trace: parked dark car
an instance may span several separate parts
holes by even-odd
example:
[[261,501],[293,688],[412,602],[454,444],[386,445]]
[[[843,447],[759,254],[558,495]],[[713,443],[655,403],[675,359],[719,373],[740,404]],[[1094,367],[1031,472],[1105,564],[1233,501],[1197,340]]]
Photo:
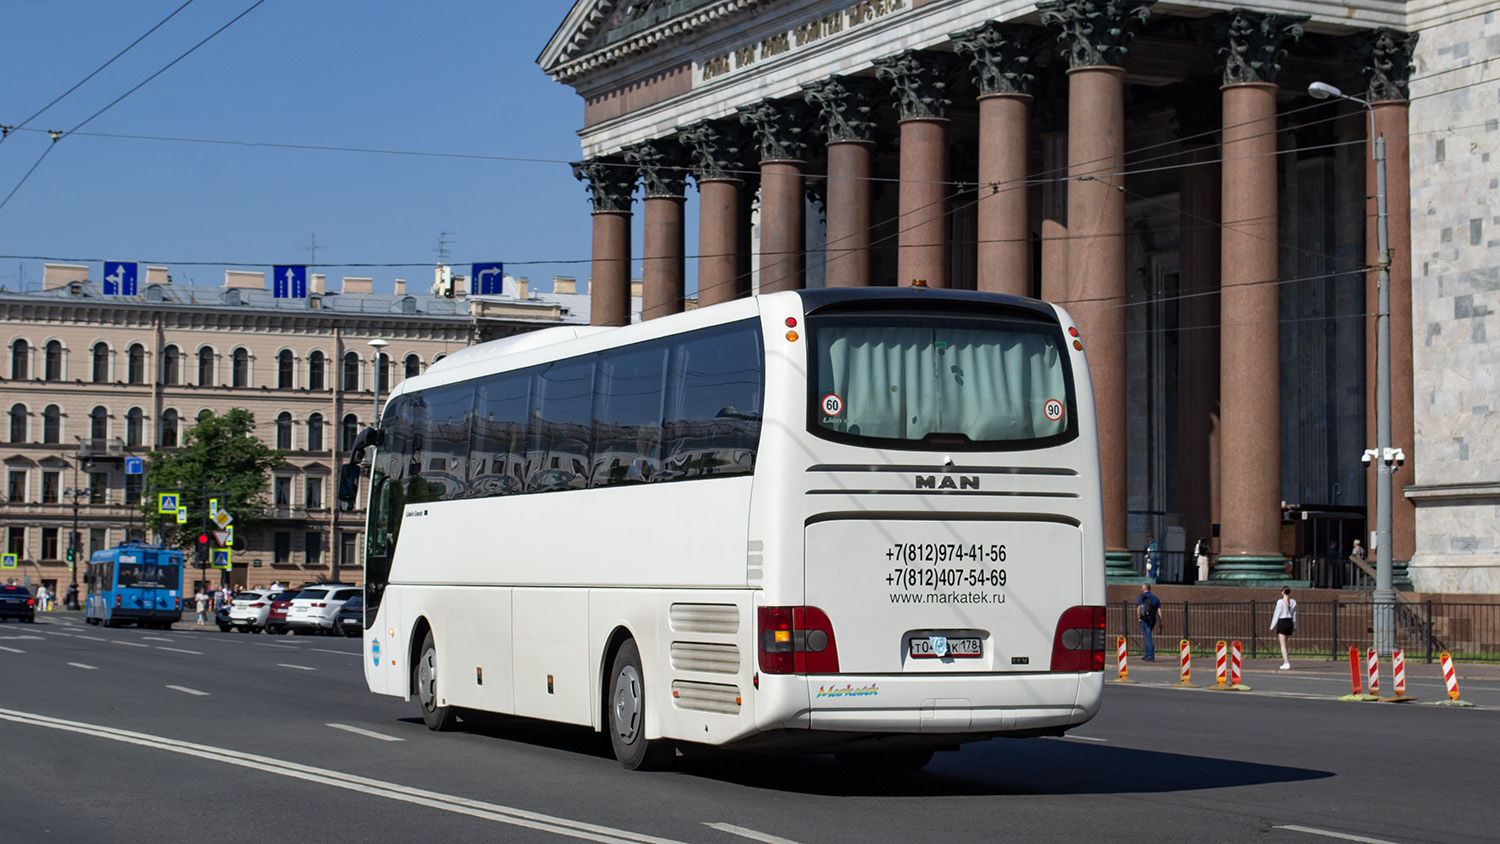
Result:
[[265,626],[265,631],[269,634],[284,634],[288,632],[288,627],[286,621],[287,613],[292,600],[298,595],[298,590],[286,590],[275,596],[272,602]]
[[221,632],[230,632],[234,627],[233,623],[230,618],[230,614],[231,604],[225,604],[217,609],[215,616],[216,623]]
[[0,589],[0,620],[12,618],[33,624],[35,620],[35,600],[27,588],[16,585],[2,585]]
[[335,619],[334,631],[340,635],[356,637],[362,636],[364,627],[363,618],[363,595],[357,595],[346,601],[340,608]]

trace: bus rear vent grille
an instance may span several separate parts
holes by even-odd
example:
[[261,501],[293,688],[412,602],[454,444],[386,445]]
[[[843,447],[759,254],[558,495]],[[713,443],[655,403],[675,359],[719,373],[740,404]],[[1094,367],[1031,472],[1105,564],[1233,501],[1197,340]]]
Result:
[[677,680],[672,683],[673,702],[677,708],[726,714],[738,714],[740,710],[740,692],[737,686]]
[[737,674],[740,667],[740,656],[738,646],[730,644],[718,644],[687,642],[672,642],[671,647],[671,665],[675,670],[682,671],[728,674]]
[[739,608],[733,604],[701,604],[673,603],[669,610],[669,619],[672,630],[681,632],[733,634],[739,632],[740,622]]

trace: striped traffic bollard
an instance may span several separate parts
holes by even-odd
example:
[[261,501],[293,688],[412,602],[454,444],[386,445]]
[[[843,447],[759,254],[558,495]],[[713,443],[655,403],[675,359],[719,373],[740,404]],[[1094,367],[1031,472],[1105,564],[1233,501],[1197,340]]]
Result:
[[1250,690],[1250,688],[1242,683],[1242,655],[1243,647],[1241,641],[1235,640],[1230,643],[1230,689],[1235,690]]
[[1376,649],[1372,647],[1368,651],[1367,661],[1368,675],[1368,681],[1367,686],[1369,695],[1377,699],[1379,698],[1379,664],[1378,653]]
[[1382,698],[1383,702],[1408,702],[1417,699],[1406,695],[1406,683],[1404,663],[1404,651],[1400,649],[1393,650],[1392,667],[1394,693],[1392,697]]
[[1453,658],[1449,652],[1444,651],[1440,655],[1440,661],[1449,700],[1436,702],[1436,705],[1441,705],[1465,707],[1470,707],[1474,704],[1461,700]]
[[1118,678],[1108,682],[1117,683],[1135,683],[1135,681],[1128,678],[1127,647],[1127,636],[1117,636],[1117,666]]
[[1183,638],[1180,642],[1180,681],[1177,685],[1183,687],[1197,687],[1191,681],[1191,648],[1189,640]]
[[1226,681],[1227,675],[1227,642],[1220,639],[1216,644],[1216,685],[1209,687],[1209,690],[1227,690],[1231,688]]
[[1372,695],[1364,694],[1362,688],[1362,675],[1361,656],[1359,650],[1356,646],[1349,646],[1348,653],[1352,691],[1350,695],[1342,696],[1338,700],[1353,701],[1378,700]]

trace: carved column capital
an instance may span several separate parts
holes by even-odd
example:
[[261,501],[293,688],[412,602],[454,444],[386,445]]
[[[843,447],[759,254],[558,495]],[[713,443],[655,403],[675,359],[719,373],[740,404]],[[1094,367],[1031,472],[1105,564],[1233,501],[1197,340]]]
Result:
[[790,160],[795,161],[805,160],[809,138],[811,117],[809,108],[803,102],[792,100],[766,100],[737,109],[742,123],[750,128],[759,146],[760,161]]
[[1409,99],[1409,83],[1414,66],[1412,58],[1419,38],[1419,33],[1411,33],[1380,27],[1360,47],[1359,51],[1364,63],[1363,71],[1369,80],[1366,97],[1370,102],[1387,101],[1403,101]]
[[1223,85],[1247,83],[1275,83],[1277,73],[1280,69],[1279,59],[1286,54],[1283,44],[1300,40],[1304,32],[1302,25],[1309,17],[1268,14],[1237,8],[1229,12],[1220,28],[1220,39],[1224,44],[1217,52],[1226,58],[1223,70]]
[[802,85],[807,103],[818,109],[822,117],[829,143],[852,141],[874,142],[876,126],[873,113],[878,103],[882,86],[877,80],[867,77],[835,77]]
[[972,29],[950,35],[955,50],[960,56],[967,57],[976,82],[982,95],[1005,94],[1031,94],[1034,77],[1030,69],[1033,39],[1029,28],[991,21]]
[[1142,27],[1149,18],[1155,0],[1050,0],[1037,3],[1044,26],[1058,30],[1057,40],[1064,45],[1063,53],[1068,59],[1070,68],[1105,66],[1122,67],[1128,51],[1126,45],[1134,35],[1132,28]]
[[644,141],[624,148],[622,152],[626,163],[636,168],[642,181],[644,197],[684,197],[687,172],[687,155],[681,144],[674,138]]
[[584,161],[573,162],[571,166],[575,178],[583,182],[589,194],[593,212],[622,212],[629,213],[634,191],[636,178],[635,171],[617,156],[601,156]]
[[959,69],[959,60],[954,54],[913,50],[909,50],[897,55],[876,60],[874,65],[878,79],[890,84],[902,120],[944,118],[951,101],[948,96]]
[[717,121],[700,122],[679,131],[679,138],[692,157],[694,178],[700,183],[711,180],[744,180],[748,172],[756,166],[755,156],[757,152],[754,140],[739,122]]

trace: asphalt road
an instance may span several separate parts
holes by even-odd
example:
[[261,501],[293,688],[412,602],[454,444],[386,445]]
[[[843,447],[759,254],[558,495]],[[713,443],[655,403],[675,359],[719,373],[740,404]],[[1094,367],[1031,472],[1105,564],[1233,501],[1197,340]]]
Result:
[[227,634],[188,623],[171,632],[87,628],[76,614],[51,613],[34,625],[0,624],[0,841],[326,841],[687,842],[691,844],[782,842],[1201,841],[1314,842],[1323,841],[1493,841],[1500,837],[1492,778],[1500,729],[1500,671],[1465,682],[1473,708],[1347,703],[1334,700],[1348,683],[1347,667],[1314,663],[1287,673],[1250,667],[1245,693],[1173,688],[1175,666],[1134,666],[1135,686],[1109,685],[1102,715],[1067,738],[992,741],[941,754],[922,772],[894,776],[852,771],[827,757],[761,757],[693,750],[666,773],[624,772],[592,731],[515,719],[489,718],[458,733],[431,734],[409,704],[365,691],[355,641],[333,638]]

